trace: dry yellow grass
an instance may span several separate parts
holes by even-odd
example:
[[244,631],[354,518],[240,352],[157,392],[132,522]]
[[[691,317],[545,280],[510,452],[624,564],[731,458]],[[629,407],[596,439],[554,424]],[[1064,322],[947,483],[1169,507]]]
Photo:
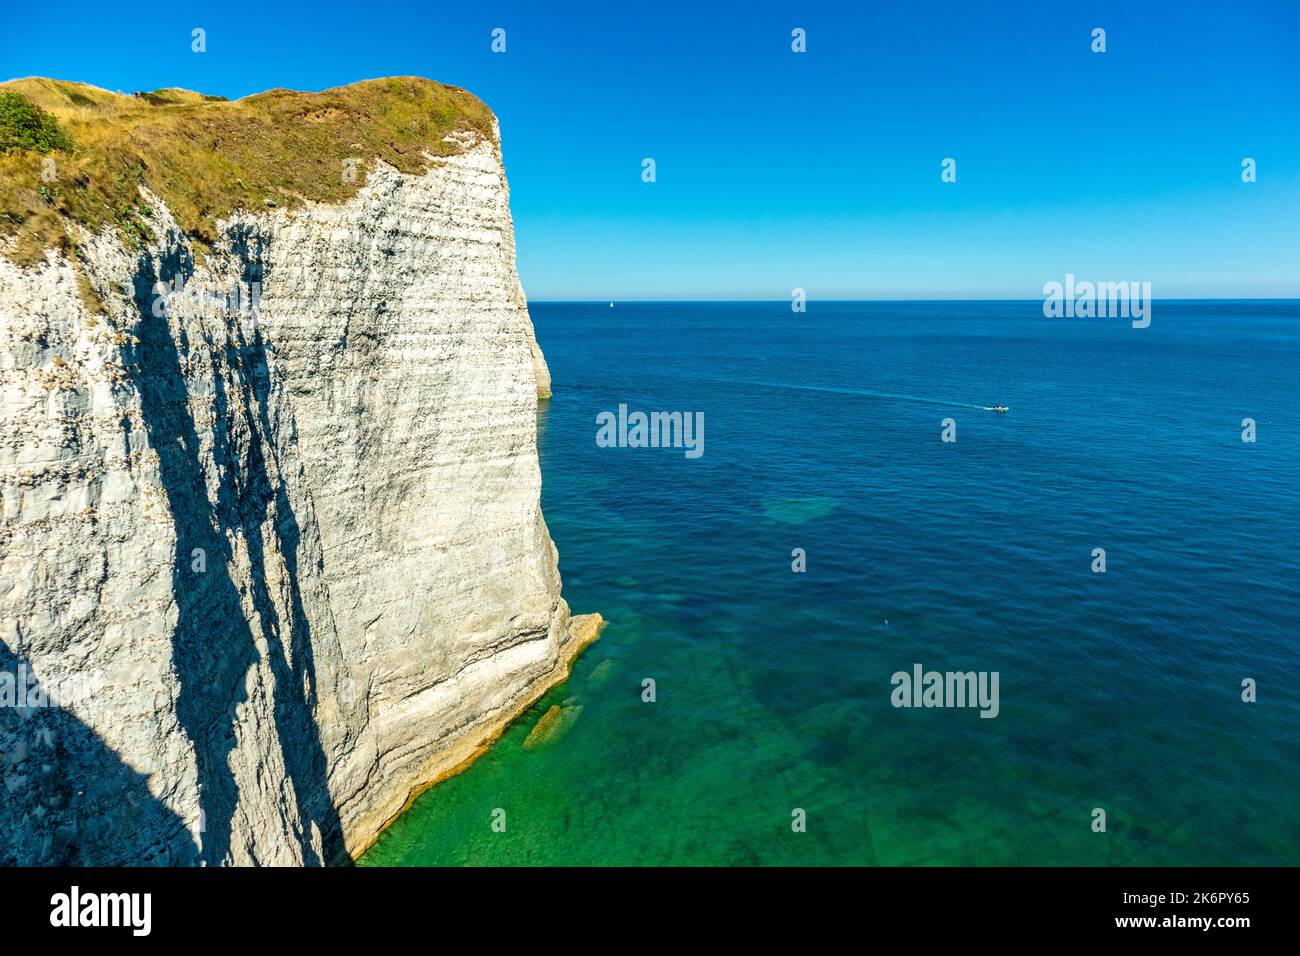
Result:
[[[166,201],[181,227],[203,249],[216,239],[215,221],[240,208],[292,207],[305,201],[339,202],[349,197],[364,183],[366,169],[376,157],[407,173],[423,172],[430,156],[448,155],[464,148],[443,138],[460,131],[491,138],[494,119],[488,107],[467,91],[414,76],[371,80],[314,94],[277,89],[231,102],[175,88],[134,95],[117,94],[83,84],[39,78],[0,82],[0,93],[18,93],[53,117],[72,146],[43,153],[28,148],[0,153],[0,253],[24,265],[38,261],[50,247],[76,253],[67,225],[70,220],[96,230],[109,223],[133,246],[149,237],[138,186],[143,185]],[[343,176],[344,160],[358,160],[354,181]],[[53,159],[56,179],[46,182],[41,178],[47,159]]]

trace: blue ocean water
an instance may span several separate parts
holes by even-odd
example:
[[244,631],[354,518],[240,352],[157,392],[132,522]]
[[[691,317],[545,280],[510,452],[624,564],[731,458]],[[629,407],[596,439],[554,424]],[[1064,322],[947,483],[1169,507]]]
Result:
[[[565,684],[548,694],[468,771],[426,792],[384,835],[362,864],[927,864],[1238,865],[1300,863],[1300,524],[1295,495],[1299,483],[1300,302],[1157,302],[1146,330],[1119,319],[1044,319],[1040,302],[817,303],[798,315],[785,303],[531,304],[556,393],[539,415],[544,511],[559,552],[566,597],[576,612],[600,610],[611,622]],[[999,714],[891,706],[891,675],[920,663],[926,670],[999,672]],[[679,448],[598,448],[595,416],[618,409],[705,413],[704,455],[689,460]],[[522,745],[543,712],[558,703],[572,720],[543,748]],[[807,572],[791,572],[794,548],[806,550]],[[1243,418],[1256,420],[1257,442],[1242,442]],[[1242,702],[1245,678],[1257,682],[1257,702]],[[1106,573],[1093,573],[1094,548],[1105,549]],[[945,418],[954,419],[957,441],[940,441]],[[490,827],[495,809],[506,810],[505,833]],[[655,680],[655,702],[642,700],[644,679]],[[1095,808],[1106,811],[1106,832],[1094,832]]]

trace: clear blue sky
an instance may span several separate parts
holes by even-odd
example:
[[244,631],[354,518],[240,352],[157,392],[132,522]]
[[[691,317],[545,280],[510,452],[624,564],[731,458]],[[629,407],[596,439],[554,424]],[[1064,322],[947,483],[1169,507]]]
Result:
[[[531,298],[787,298],[797,285],[813,298],[1035,298],[1050,279],[1148,280],[1156,297],[1300,296],[1300,4],[1295,0],[900,2],[611,4],[416,2],[59,2],[55,18],[41,2],[3,0],[0,76],[47,75],[125,91],[178,86],[233,98],[274,87],[316,90],[383,75],[416,74],[465,87],[483,98],[500,116],[524,286]],[[1242,184],[1239,164],[1247,155],[1258,160],[1258,183]],[[789,51],[793,27],[807,29],[808,53]],[[1092,28],[1107,29],[1107,53],[1090,52]],[[207,53],[190,52],[193,27],[207,30]],[[957,183],[940,182],[940,162],[957,159]],[[494,27],[507,30],[507,53],[489,50]],[[641,182],[642,158],[656,159],[658,182]]]

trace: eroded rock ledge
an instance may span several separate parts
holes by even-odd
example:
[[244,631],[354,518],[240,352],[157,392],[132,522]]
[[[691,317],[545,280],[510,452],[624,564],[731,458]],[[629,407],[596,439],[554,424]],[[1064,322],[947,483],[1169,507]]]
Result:
[[535,406],[550,384],[515,270],[508,190],[495,136],[470,135],[454,154],[430,158],[425,172],[403,172],[377,159],[363,169],[364,184],[347,201],[232,213],[200,256],[161,196],[140,191],[149,240],[136,246],[111,227],[79,232],[75,259],[52,251],[35,266],[0,261],[0,672],[25,672],[49,688],[82,676],[93,689],[51,707],[0,707],[2,862],[33,864],[308,864],[337,862],[360,853],[421,788],[463,767],[545,690],[566,676],[573,657],[599,633],[600,616],[570,617],[540,505]]

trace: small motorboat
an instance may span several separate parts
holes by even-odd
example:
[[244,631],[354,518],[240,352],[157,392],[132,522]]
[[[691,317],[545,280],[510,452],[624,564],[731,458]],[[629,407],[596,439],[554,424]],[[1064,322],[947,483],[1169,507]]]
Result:
[[1009,412],[1009,407],[1004,405],[995,405],[990,410],[996,413],[1005,413]]

